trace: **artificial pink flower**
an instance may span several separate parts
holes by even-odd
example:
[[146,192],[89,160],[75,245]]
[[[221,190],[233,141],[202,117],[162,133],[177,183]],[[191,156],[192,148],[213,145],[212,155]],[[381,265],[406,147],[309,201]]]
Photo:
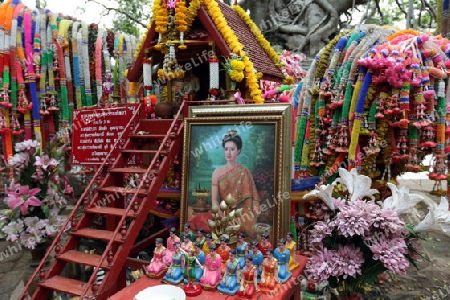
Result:
[[18,207],[20,207],[21,215],[28,215],[28,206],[41,206],[42,203],[35,195],[40,192],[40,188],[34,188],[30,190],[28,186],[20,186],[17,190],[13,192],[9,192],[7,200],[9,208],[13,210]]
[[42,155],[44,156],[36,156],[36,160],[35,164],[36,166],[41,168],[46,171],[49,169],[53,169],[53,168],[58,166],[59,162],[55,159],[53,158],[49,159],[51,158],[47,155]]

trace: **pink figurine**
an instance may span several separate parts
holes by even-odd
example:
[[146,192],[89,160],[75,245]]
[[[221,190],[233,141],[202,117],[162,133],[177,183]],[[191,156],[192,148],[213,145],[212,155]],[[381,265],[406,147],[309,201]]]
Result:
[[172,257],[175,252],[175,245],[173,245],[177,242],[181,242],[179,237],[175,234],[176,230],[173,226],[170,230],[170,235],[168,239],[167,240],[167,246],[166,253],[164,257],[164,261],[167,266],[169,266],[172,262]]
[[211,244],[209,248],[211,252],[206,256],[206,260],[204,266],[204,273],[200,280],[200,283],[203,288],[207,290],[216,288],[220,281],[221,275],[221,257],[216,252],[216,244]]
[[154,255],[146,269],[147,271],[147,276],[151,278],[161,278],[164,273],[166,270],[166,266],[164,262],[164,257],[166,249],[167,248],[163,246],[163,239],[161,238],[157,238],[155,242],[155,244]]

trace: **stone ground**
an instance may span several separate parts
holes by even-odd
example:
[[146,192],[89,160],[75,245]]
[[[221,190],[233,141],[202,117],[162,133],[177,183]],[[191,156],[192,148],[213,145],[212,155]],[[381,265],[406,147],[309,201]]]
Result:
[[[450,299],[450,236],[439,232],[431,232],[426,234],[427,239],[421,243],[424,252],[429,260],[422,259],[419,263],[419,271],[412,267],[406,275],[400,276],[395,276],[388,273],[387,279],[383,284],[373,287],[371,291],[367,291],[364,296],[364,299],[372,300],[403,299],[411,300],[418,299]],[[31,256],[29,251],[19,248],[16,244],[4,241],[0,241],[0,300],[17,300],[26,280],[30,277],[34,269],[30,267]],[[428,193],[433,187],[433,182],[426,179],[417,177],[410,178],[398,180],[400,185],[407,185],[410,189],[411,193],[421,194],[430,201],[439,201],[439,197],[433,196]]]

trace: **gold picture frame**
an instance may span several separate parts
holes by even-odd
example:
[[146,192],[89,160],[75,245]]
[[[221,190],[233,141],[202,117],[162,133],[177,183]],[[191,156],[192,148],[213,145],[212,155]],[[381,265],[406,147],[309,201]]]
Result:
[[[193,231],[200,229],[211,231],[217,240],[223,233],[233,242],[239,232],[245,232],[248,241],[259,240],[262,233],[268,233],[273,246],[279,238],[284,236],[289,229],[290,215],[291,169],[291,131],[292,109],[290,104],[278,103],[261,105],[218,105],[190,107],[188,117],[184,121],[184,141],[181,198],[181,226],[189,222]],[[238,149],[237,164],[232,166],[232,154],[224,154],[223,138],[237,135],[241,138],[243,149]],[[213,205],[213,195],[217,195],[216,205]],[[213,210],[214,206],[218,211]]]

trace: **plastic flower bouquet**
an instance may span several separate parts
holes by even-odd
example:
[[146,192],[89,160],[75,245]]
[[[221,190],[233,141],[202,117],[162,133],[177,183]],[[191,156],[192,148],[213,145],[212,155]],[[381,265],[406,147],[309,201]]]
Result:
[[7,196],[4,200],[9,209],[0,211],[0,237],[12,242],[17,242],[29,249],[33,249],[39,244],[46,242],[59,231],[64,219],[58,215],[66,203],[63,191],[59,183],[61,181],[58,175],[58,170],[59,160],[40,151],[40,143],[34,140],[28,140],[15,144],[15,154],[9,159],[8,164],[11,174],[11,179],[10,184],[7,188]]
[[230,77],[231,80],[235,82],[240,82],[244,79],[245,75],[244,74],[245,64],[244,60],[246,56],[247,55],[241,56],[240,56],[234,53],[231,53],[229,57],[230,58],[226,58],[224,63],[223,64],[224,67]]
[[[323,214],[323,220],[317,221],[310,233],[310,244],[312,248],[312,255],[307,264],[306,270],[310,278],[321,282],[328,281],[331,288],[336,288],[345,296],[352,296],[361,292],[366,283],[370,285],[377,281],[379,275],[388,270],[396,274],[405,274],[411,262],[414,263],[414,254],[418,253],[412,240],[418,237],[412,228],[401,220],[394,209],[386,208],[376,202],[373,195],[379,191],[371,189],[371,179],[366,176],[357,174],[354,168],[350,173],[344,169],[339,170],[340,177],[333,184],[320,186],[305,196],[316,196],[322,199],[327,205]],[[335,193],[337,183],[342,187],[341,192]]]

